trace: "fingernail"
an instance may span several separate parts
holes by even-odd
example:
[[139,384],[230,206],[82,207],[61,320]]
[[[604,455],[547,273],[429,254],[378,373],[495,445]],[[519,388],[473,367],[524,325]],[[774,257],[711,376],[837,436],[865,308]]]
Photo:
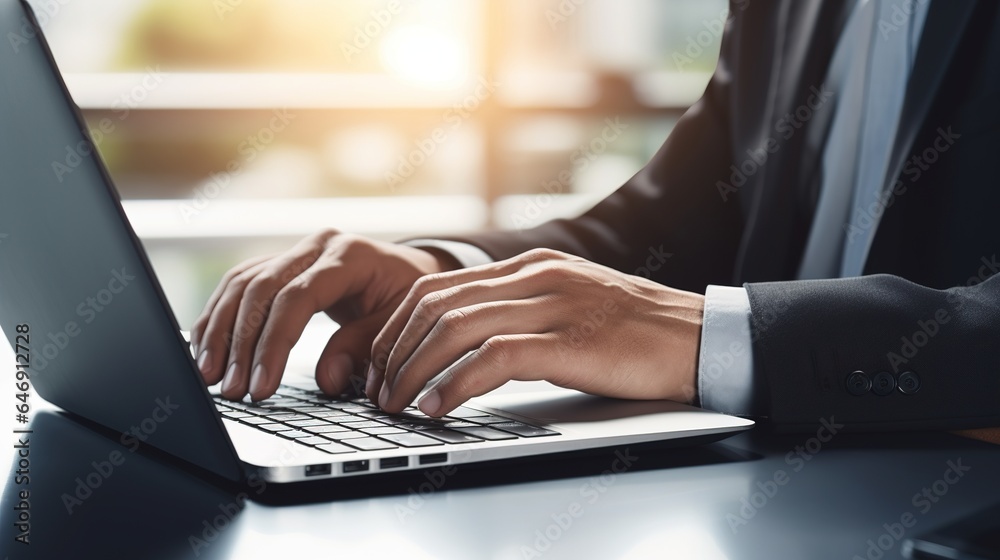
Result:
[[383,385],[380,391],[379,398],[379,406],[384,409],[388,401],[389,397],[389,390],[387,386],[383,383]]
[[429,416],[437,416],[437,413],[441,406],[442,400],[439,393],[436,389],[432,389],[427,392],[419,402],[418,407],[423,413]]
[[209,374],[209,360],[208,351],[204,349],[199,356],[197,364],[200,371],[204,374]]
[[234,361],[228,368],[226,372],[222,387],[222,392],[227,393],[234,389],[236,386],[236,376],[235,372],[236,368],[236,364]]
[[251,378],[249,391],[251,395],[256,393],[263,388],[265,381],[265,372],[262,364],[257,364],[252,373]]
[[374,367],[370,365],[367,372],[366,381],[366,386],[365,391],[369,394],[373,393],[376,388],[376,373]]

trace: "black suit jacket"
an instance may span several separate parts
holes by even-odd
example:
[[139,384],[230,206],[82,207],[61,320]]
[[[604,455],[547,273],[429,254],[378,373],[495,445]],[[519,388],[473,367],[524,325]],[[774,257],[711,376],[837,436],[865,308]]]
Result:
[[[991,0],[935,0],[930,7],[907,92],[883,204],[868,211],[876,233],[863,278],[794,281],[817,203],[824,139],[836,97],[829,98],[821,86],[847,14],[846,3],[835,0],[732,1],[717,69],[702,98],[690,108],[649,164],[607,199],[577,219],[553,221],[525,232],[495,232],[461,238],[501,260],[535,247],[553,247],[632,274],[644,266],[651,248],[673,253],[652,279],[683,290],[704,291],[708,284],[745,285],[751,301],[755,372],[766,385],[768,418],[783,428],[810,429],[830,417],[854,430],[936,427],[973,427],[1000,424],[1000,363],[995,345],[1000,341],[1000,277],[996,276],[1000,234],[1000,4]],[[870,378],[887,371],[895,384],[906,371],[920,379],[918,391],[852,394],[855,370]]]

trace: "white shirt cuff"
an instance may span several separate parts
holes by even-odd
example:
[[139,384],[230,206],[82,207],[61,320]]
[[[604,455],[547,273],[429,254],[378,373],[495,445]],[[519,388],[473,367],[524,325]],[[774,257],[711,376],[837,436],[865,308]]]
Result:
[[406,245],[417,248],[433,248],[447,253],[456,259],[463,268],[467,268],[495,262],[488,254],[478,247],[467,243],[454,241],[429,239],[418,239],[405,242]]
[[706,292],[697,383],[701,407],[733,415],[760,415],[760,395],[754,395],[752,340],[750,332],[750,322],[751,310],[748,296],[745,288],[709,285]]

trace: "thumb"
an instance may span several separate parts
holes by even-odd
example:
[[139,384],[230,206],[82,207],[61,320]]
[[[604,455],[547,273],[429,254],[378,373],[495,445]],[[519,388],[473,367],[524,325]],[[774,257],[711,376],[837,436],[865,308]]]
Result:
[[331,337],[318,361],[315,374],[317,385],[327,395],[335,396],[347,393],[364,396],[365,377],[369,363],[373,341],[390,317],[393,309],[378,311],[344,325]]

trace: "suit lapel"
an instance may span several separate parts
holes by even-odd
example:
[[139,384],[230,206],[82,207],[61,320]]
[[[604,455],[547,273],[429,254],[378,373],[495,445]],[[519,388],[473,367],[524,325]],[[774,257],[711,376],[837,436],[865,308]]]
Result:
[[[948,70],[965,28],[971,19],[977,0],[934,0],[929,8],[913,68],[906,91],[903,108],[883,190],[885,192],[892,187],[901,174],[918,135],[923,128],[934,99]],[[876,229],[883,214],[879,213],[875,219]],[[870,245],[866,254],[870,254]]]
[[[765,136],[774,133],[774,124],[781,116],[794,111],[810,95],[810,88],[822,84],[837,38],[841,32],[850,3],[838,1],[820,1],[789,0],[781,5],[779,45],[773,61],[775,74],[768,95],[768,115],[764,120]],[[788,241],[794,219],[797,181],[801,169],[815,167],[816,151],[804,149],[805,141],[784,144],[758,175],[748,210],[747,226],[734,272],[734,282],[777,280],[788,266]],[[820,127],[828,124],[828,109],[824,109],[815,121],[821,121]],[[804,137],[817,123],[811,121],[800,135]]]

